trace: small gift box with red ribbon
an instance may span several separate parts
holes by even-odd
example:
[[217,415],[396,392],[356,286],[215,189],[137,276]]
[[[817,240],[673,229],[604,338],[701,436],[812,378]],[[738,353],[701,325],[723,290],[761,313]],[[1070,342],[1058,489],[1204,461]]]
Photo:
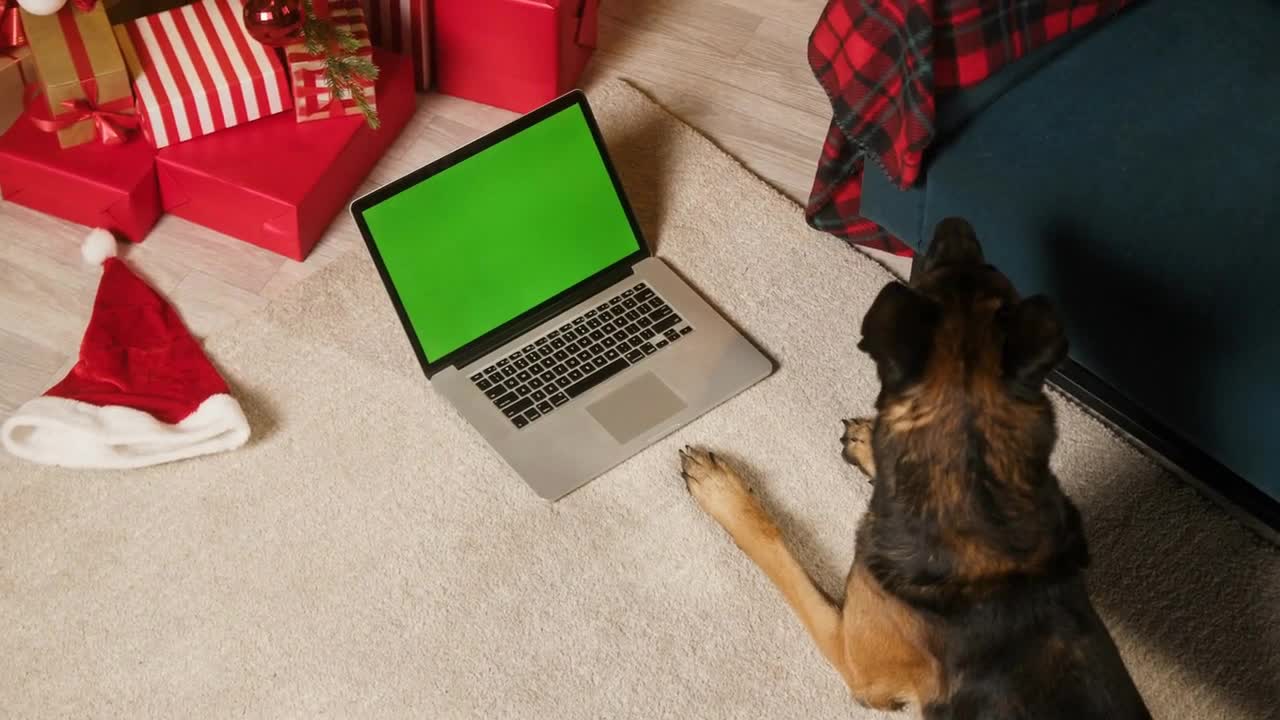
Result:
[[[329,88],[325,73],[326,59],[336,51],[332,49],[325,53],[307,53],[305,43],[298,42],[286,46],[285,51],[292,82],[295,113],[298,122],[361,114],[361,109],[349,91],[344,90],[336,96]],[[330,0],[325,4],[316,3],[316,13],[323,19],[347,30],[360,47],[349,55],[372,59],[373,51],[364,14],[359,0]],[[376,108],[375,82],[369,80],[361,83],[364,97],[371,108]]]
[[574,88],[596,45],[599,0],[433,0],[435,85],[440,92],[520,112],[527,112]]
[[113,144],[124,142],[130,129],[136,126],[132,94],[127,70],[103,7],[100,3],[77,0],[52,15],[38,16],[22,11],[23,28],[35,59],[40,82],[28,88],[28,107],[37,104],[36,96],[42,89],[48,109],[47,116],[32,109],[31,118],[41,130],[57,133],[59,146],[67,148],[95,141]]
[[250,37],[243,24],[243,0],[199,0],[192,4],[140,18],[115,26],[134,84],[143,134],[155,148],[162,148],[291,109],[292,97],[284,69],[276,53]]

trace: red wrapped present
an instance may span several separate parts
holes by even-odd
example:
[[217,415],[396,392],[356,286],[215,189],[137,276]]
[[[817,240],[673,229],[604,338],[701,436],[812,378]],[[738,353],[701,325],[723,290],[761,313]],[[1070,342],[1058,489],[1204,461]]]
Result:
[[361,116],[340,117],[326,122],[297,123],[291,115],[278,115],[160,150],[157,155],[157,172],[165,211],[296,260],[304,260],[338,212],[342,210],[365,177],[406,124],[416,108],[412,63],[407,57],[375,52],[374,59],[380,69],[377,90],[381,128],[372,131]]
[[414,65],[416,89],[424,91],[431,86],[431,49],[430,12],[427,0],[361,0],[373,44],[378,48],[411,56]]
[[156,149],[210,134],[292,108],[292,97],[284,68],[275,52],[250,37],[243,24],[243,0],[201,0],[188,5],[146,16],[115,26],[133,81],[144,134]]
[[[349,115],[361,114],[361,108],[345,89],[339,98],[331,93],[325,78],[326,53],[307,53],[305,43],[299,42],[284,47],[291,80],[296,120],[300,122]],[[329,0],[326,20],[345,28],[360,45],[353,55],[372,58],[373,50],[369,40],[369,33],[359,0]],[[375,82],[362,82],[364,97],[371,107],[376,108]]]
[[159,219],[161,208],[154,165],[155,149],[138,140],[119,145],[90,143],[62,150],[55,135],[41,131],[24,116],[0,140],[0,194],[6,200],[86,226],[106,228],[133,242],[140,242]]
[[434,64],[436,87],[440,92],[524,113],[574,88],[596,45],[598,0],[434,0]]

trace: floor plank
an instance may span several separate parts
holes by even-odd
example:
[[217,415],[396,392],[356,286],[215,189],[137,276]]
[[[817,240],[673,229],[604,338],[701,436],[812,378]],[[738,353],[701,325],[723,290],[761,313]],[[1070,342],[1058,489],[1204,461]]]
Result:
[[67,359],[67,355],[37,344],[26,337],[0,329],[0,365],[4,370],[0,375],[0,417],[6,416],[23,402],[42,393],[51,381],[51,369],[62,365]]

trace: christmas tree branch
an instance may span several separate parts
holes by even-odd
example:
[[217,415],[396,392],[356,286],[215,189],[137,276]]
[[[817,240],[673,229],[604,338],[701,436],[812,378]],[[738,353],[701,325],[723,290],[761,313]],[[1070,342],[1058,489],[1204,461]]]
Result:
[[378,129],[380,122],[376,109],[370,105],[365,95],[365,85],[376,80],[379,70],[370,59],[356,54],[361,48],[360,43],[346,27],[339,26],[330,19],[321,19],[316,16],[311,0],[303,0],[304,20],[302,28],[302,37],[307,53],[325,56],[324,80],[334,101],[339,102],[348,97],[353,100],[371,128]]

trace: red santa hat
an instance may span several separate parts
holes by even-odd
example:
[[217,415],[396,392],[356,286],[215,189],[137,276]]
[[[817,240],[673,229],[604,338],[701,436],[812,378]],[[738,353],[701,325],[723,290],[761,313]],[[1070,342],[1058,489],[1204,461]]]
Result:
[[103,265],[103,275],[76,365],[63,380],[39,397],[25,403],[0,426],[0,441],[11,454],[39,463],[80,468],[136,468],[234,449],[246,443],[251,431],[238,402],[229,394],[228,387],[170,305],[116,257],[115,240],[106,230],[93,230],[82,248],[86,262]]

